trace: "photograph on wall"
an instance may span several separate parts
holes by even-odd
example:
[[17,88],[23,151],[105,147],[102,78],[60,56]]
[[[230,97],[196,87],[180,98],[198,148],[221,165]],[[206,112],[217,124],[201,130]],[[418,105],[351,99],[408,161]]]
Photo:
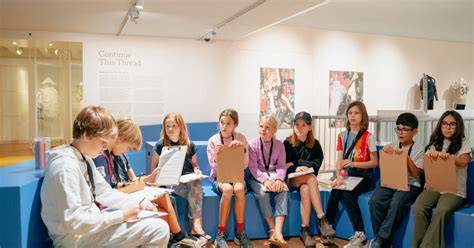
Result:
[[280,128],[291,128],[292,119],[295,113],[294,107],[295,101],[295,84],[294,80],[295,70],[288,68],[272,68],[262,67],[260,70],[260,117],[270,114],[274,114],[279,120]]
[[329,115],[343,116],[345,115],[345,111],[347,107],[351,102],[356,100],[363,101],[363,72],[339,71],[330,71],[329,84],[330,91],[329,100]]

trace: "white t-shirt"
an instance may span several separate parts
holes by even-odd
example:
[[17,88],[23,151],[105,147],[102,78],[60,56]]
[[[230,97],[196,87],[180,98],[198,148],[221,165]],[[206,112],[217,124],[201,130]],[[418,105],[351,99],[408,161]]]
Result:
[[[458,166],[455,166],[456,170],[457,186],[457,195],[461,197],[466,198],[467,173],[467,166],[463,168]],[[460,150],[455,154],[454,155],[459,157],[460,156],[467,153],[471,158],[471,156],[472,151],[471,144],[468,140],[464,138],[462,142],[462,145]],[[446,152],[451,142],[450,140],[445,139],[443,143],[442,152]],[[435,147],[431,146],[429,150],[430,151],[436,151]]]
[[453,87],[455,95],[454,98],[454,102],[457,104],[466,104],[467,96],[469,89],[467,82],[464,80],[455,83]]

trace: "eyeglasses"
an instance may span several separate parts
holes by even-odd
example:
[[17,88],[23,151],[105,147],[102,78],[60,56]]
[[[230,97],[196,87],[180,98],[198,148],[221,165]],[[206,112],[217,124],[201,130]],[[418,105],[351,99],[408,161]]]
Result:
[[451,129],[455,129],[457,127],[457,123],[455,122],[448,123],[446,122],[442,122],[441,125],[441,127],[447,129],[449,127]]
[[405,134],[408,132],[414,130],[412,129],[406,129],[394,128],[394,130],[396,133]]

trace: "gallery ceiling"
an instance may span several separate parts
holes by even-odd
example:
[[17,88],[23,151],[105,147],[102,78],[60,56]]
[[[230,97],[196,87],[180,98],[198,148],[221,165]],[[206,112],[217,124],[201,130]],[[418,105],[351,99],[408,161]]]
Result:
[[31,32],[38,31],[148,36],[155,37],[172,37],[194,39],[201,39],[214,30],[218,30],[215,38],[219,40],[236,40],[273,25],[281,25],[345,31],[464,42],[474,42],[474,0],[468,0],[263,0],[144,0],[144,8],[137,23],[127,19],[127,14],[136,0],[6,0],[0,0],[0,29]]

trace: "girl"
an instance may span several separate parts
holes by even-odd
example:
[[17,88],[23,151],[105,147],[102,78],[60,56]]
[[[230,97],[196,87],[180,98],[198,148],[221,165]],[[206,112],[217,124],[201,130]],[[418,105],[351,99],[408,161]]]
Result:
[[[351,238],[349,244],[343,247],[359,247],[365,245],[367,240],[364,231],[364,225],[360,208],[358,204],[358,196],[370,190],[373,175],[372,168],[376,167],[378,162],[374,137],[368,130],[369,120],[365,105],[359,101],[355,101],[350,103],[346,110],[346,115],[347,119],[346,126],[346,130],[342,132],[338,135],[337,146],[337,160],[336,164],[337,168],[337,179],[332,183],[332,187],[340,186],[344,184],[344,180],[345,170],[351,176],[363,177],[363,180],[351,191],[338,190],[333,188],[328,201],[326,217],[329,223],[333,223],[339,204],[339,200],[343,202],[353,226],[355,233]],[[323,236],[325,243],[332,243],[333,236],[327,238]]]
[[235,147],[244,146],[245,154],[245,161],[244,168],[246,168],[248,163],[247,140],[244,135],[235,131],[235,130],[239,123],[238,114],[234,109],[226,109],[219,114],[219,132],[211,137],[208,142],[207,151],[209,162],[211,168],[210,177],[214,191],[221,196],[219,214],[219,220],[218,233],[215,242],[216,248],[227,248],[226,237],[225,238],[226,225],[229,214],[232,194],[235,194],[235,212],[237,224],[236,233],[234,242],[241,247],[253,247],[244,230],[245,195],[246,187],[244,183],[219,183],[216,179],[217,173],[216,155],[223,149],[224,145],[231,147]]
[[[429,144],[425,148],[426,153],[433,158],[447,159],[451,156],[455,158],[456,173],[457,181],[457,194],[443,193],[424,190],[417,199],[414,205],[414,234],[412,242],[412,247],[444,247],[444,224],[449,221],[454,211],[461,207],[466,196],[467,166],[471,158],[471,143],[465,138],[464,129],[464,123],[460,114],[452,109],[443,113],[438,122],[430,138]],[[433,207],[437,207],[431,219],[431,224],[428,217]]]
[[[141,177],[137,177],[131,167],[125,154],[130,148],[137,152],[139,151],[142,145],[142,136],[138,124],[130,119],[117,120],[118,132],[118,136],[116,140],[109,145],[108,149],[103,152],[100,156],[94,159],[94,162],[99,171],[111,185],[114,188],[121,188],[129,184],[136,182],[153,182],[156,176],[159,172],[159,168],[154,169],[151,175]],[[164,218],[167,222],[173,235],[171,242],[176,245],[181,244],[188,246],[199,247],[203,246],[205,242],[187,234],[181,229],[174,209],[171,202],[170,195],[166,194],[154,200],[162,210],[168,214]]]
[[[180,113],[169,113],[164,117],[161,132],[161,139],[156,144],[154,153],[151,164],[152,170],[158,166],[160,156],[164,146],[179,146],[183,145],[188,146],[187,152],[182,172],[182,175],[194,173],[201,174],[196,153],[196,147],[194,143],[189,140],[186,126],[183,118]],[[181,183],[173,188],[175,194],[188,200],[189,217],[192,222],[192,234],[198,238],[207,242],[212,238],[210,236],[205,234],[202,225],[202,202],[203,198],[202,185],[202,180],[197,180],[186,183]]]
[[[278,122],[274,115],[263,116],[260,121],[259,128],[260,137],[253,140],[249,143],[249,169],[253,177],[249,182],[250,186],[254,191],[262,213],[269,227],[270,236],[269,240],[272,244],[283,247],[287,245],[282,234],[283,223],[288,211],[287,201],[288,199],[287,193],[288,189],[284,181],[286,173],[286,161],[285,148],[282,142],[276,139],[275,135],[277,131]],[[275,206],[275,222],[273,222],[272,209],[270,202],[270,196],[274,196]]]
[[321,236],[334,236],[335,234],[331,226],[327,223],[322,206],[320,192],[318,187],[317,176],[318,172],[323,160],[323,152],[321,147],[319,141],[315,139],[312,125],[312,118],[310,114],[306,112],[301,112],[295,115],[293,122],[293,134],[287,138],[284,142],[286,154],[287,172],[287,178],[289,173],[303,171],[313,168],[314,173],[309,174],[289,179],[289,184],[292,188],[299,189],[301,198],[301,203],[300,208],[302,223],[300,238],[305,247],[315,247],[315,241],[308,232],[311,209],[312,204],[318,218],[318,224]]

